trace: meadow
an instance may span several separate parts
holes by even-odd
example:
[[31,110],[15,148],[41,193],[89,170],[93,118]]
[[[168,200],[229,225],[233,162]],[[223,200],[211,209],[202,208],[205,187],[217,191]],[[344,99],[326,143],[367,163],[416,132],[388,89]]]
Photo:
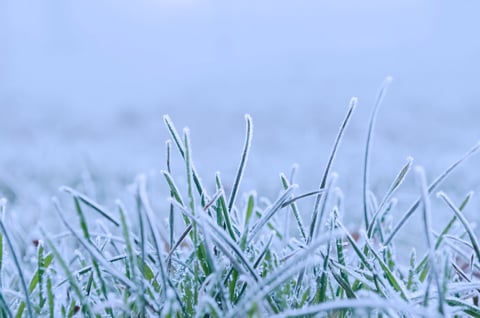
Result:
[[[316,189],[300,193],[296,180],[296,166],[289,174],[281,173],[278,182],[282,189],[274,199],[254,191],[240,193],[253,139],[253,119],[246,114],[244,147],[239,152],[238,168],[231,184],[225,184],[218,172],[213,180],[203,180],[195,166],[189,129],[178,130],[168,115],[164,115],[164,123],[169,135],[161,178],[168,191],[167,199],[152,186],[156,181],[146,174],[139,174],[130,187],[130,200],[116,200],[114,208],[105,206],[81,190],[63,186],[51,202],[58,225],[39,229],[41,235],[33,241],[22,240],[9,215],[9,205],[6,199],[0,200],[0,317],[358,317],[445,317],[480,316],[478,304],[480,257],[480,245],[473,226],[464,213],[469,207],[474,192],[467,192],[461,201],[456,203],[441,187],[452,173],[480,149],[480,144],[474,146],[431,181],[426,178],[426,167],[418,166],[410,156],[391,178],[390,187],[379,197],[372,190],[371,172],[375,167],[370,160],[378,112],[390,80],[386,79],[378,94],[368,123],[362,163],[362,184],[357,195],[362,200],[356,211],[359,221],[354,228],[345,225],[349,213],[345,195],[337,184],[339,176],[332,168],[357,105],[357,98],[352,98],[336,136]],[[409,177],[416,181],[408,191],[416,192],[419,197],[411,202],[398,202],[398,194]],[[449,217],[445,225],[437,220],[437,207],[432,205],[433,200],[441,202]],[[410,233],[418,246],[399,246],[398,239],[401,232]],[[418,216],[420,231],[412,232],[408,221],[414,216]],[[433,223],[442,225],[441,231],[433,230]],[[399,248],[409,253],[398,253]]]

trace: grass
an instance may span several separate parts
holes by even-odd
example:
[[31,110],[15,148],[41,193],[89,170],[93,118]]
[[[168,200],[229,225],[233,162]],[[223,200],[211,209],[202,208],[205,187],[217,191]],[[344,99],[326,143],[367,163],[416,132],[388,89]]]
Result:
[[[363,225],[351,233],[342,222],[344,197],[335,184],[337,176],[330,170],[357,102],[352,99],[335,141],[317,190],[299,194],[292,175],[281,174],[279,182],[283,189],[272,203],[266,206],[254,192],[240,197],[239,192],[253,137],[252,119],[246,115],[246,137],[233,185],[225,185],[217,173],[211,189],[204,186],[193,162],[189,132],[186,128],[181,136],[168,115],[163,118],[172,140],[167,142],[166,166],[162,176],[168,189],[169,199],[155,209],[150,202],[159,196],[150,193],[147,176],[140,175],[135,181],[132,207],[117,201],[115,210],[109,210],[79,191],[65,187],[61,189],[72,203],[73,210],[66,210],[59,199],[54,198],[53,205],[66,233],[48,233],[42,230],[42,239],[35,242],[35,254],[13,240],[14,227],[8,221],[6,200],[0,200],[0,317],[266,317],[355,317],[480,316],[479,295],[480,245],[470,223],[463,214],[473,196],[470,192],[458,206],[442,191],[437,196],[451,212],[452,218],[440,233],[433,232],[431,195],[459,165],[480,149],[476,145],[429,185],[422,167],[413,168],[420,196],[393,226],[389,221],[396,202],[395,194],[412,171],[413,159],[409,157],[380,201],[370,192],[369,161],[376,115],[386,90],[388,79],[379,94],[371,116],[365,150],[362,197]],[[421,239],[426,242],[427,250],[419,258],[414,247],[408,260],[395,254],[397,236],[414,212],[421,213],[424,227]],[[185,182],[180,183],[171,168],[173,146],[184,160]],[[302,212],[298,200],[312,200],[313,209]]]

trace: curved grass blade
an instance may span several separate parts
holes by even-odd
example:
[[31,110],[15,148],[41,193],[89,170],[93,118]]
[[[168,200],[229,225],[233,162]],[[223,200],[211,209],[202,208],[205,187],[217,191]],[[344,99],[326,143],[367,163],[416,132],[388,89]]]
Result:
[[167,171],[161,171],[161,172],[164,176],[170,189],[171,193],[171,197],[175,198],[176,201],[183,206],[184,205],[184,201],[178,188],[176,185],[174,180],[170,173]]
[[106,211],[106,209],[85,195],[69,187],[64,186],[59,189],[62,191],[70,194],[74,197],[77,198],[83,202],[88,206],[99,213],[105,218],[119,228],[120,224],[114,217],[112,217],[110,213]]
[[[480,149],[480,142],[473,147],[462,157],[454,163],[448,168],[440,175],[429,185],[427,191],[430,195],[459,165],[465,161],[474,154]],[[418,198],[417,200],[401,218],[390,234],[388,238],[386,239],[384,244],[386,245],[390,244],[397,234],[399,230],[403,227],[406,222],[416,210],[420,204],[422,198]]]
[[285,208],[286,206],[291,205],[297,201],[301,199],[315,195],[321,194],[325,192],[324,190],[318,190],[314,191],[311,191],[300,195],[292,198],[288,200],[281,205],[281,208]]
[[260,220],[253,226],[251,231],[247,242],[249,243],[259,234],[261,230],[275,214],[281,209],[284,204],[288,199],[291,193],[298,185],[292,185],[280,195],[280,196],[264,214]]
[[246,132],[244,148],[243,149],[240,163],[237,172],[234,183],[233,184],[232,191],[228,200],[228,211],[232,211],[238,192],[239,188],[245,169],[251,145],[253,134],[253,128],[251,115],[245,115],[246,125]]
[[346,115],[342,123],[338,132],[331,151],[319,188],[321,189],[325,188],[329,174],[339,146],[343,137],[345,130],[349,123],[354,110],[355,110],[358,100],[356,97],[352,97],[350,101],[348,110]]
[[367,232],[369,238],[371,238],[375,229],[378,220],[382,219],[382,213],[385,206],[389,202],[393,195],[399,187],[403,182],[410,169],[413,162],[413,158],[407,157],[407,162],[402,168],[390,186],[387,192],[373,216],[368,228]]
[[[325,189],[332,165],[336,155],[339,146],[343,137],[345,130],[349,123],[354,110],[355,110],[358,101],[356,97],[352,97],[350,101],[349,107],[346,115],[342,123],[338,132],[331,151],[320,185],[319,189],[321,190]],[[322,196],[322,193],[317,195],[315,200],[310,230],[309,242],[313,240],[313,231],[315,227],[314,225],[312,229],[312,225],[316,223],[316,212],[318,210]]]
[[368,131],[365,149],[364,161],[363,172],[363,186],[362,190],[363,202],[363,208],[365,224],[367,230],[369,227],[369,222],[368,199],[367,194],[369,190],[369,175],[370,155],[370,151],[377,114],[381,104],[385,96],[388,87],[392,81],[392,77],[387,77],[382,84],[380,89],[377,95],[373,110],[369,122]]

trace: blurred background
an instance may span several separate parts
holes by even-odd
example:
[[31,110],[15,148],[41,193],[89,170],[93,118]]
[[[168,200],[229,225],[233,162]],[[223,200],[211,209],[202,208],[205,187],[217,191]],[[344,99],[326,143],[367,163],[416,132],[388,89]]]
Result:
[[[479,77],[480,71],[480,1],[401,0],[327,1],[215,1],[172,0],[108,1],[2,0],[0,5],[0,193],[8,197],[11,205],[45,209],[60,185],[91,184],[98,199],[109,203],[142,171],[153,175],[165,167],[165,141],[168,137],[162,119],[162,114],[169,114],[178,127],[190,126],[194,161],[205,182],[213,189],[214,173],[220,170],[226,183],[231,183],[239,161],[244,137],[244,113],[251,113],[255,124],[254,143],[242,190],[255,190],[274,199],[280,189],[278,172],[288,172],[294,162],[299,164],[297,180],[304,192],[317,187],[336,133],[352,95],[360,100],[334,167],[353,214],[358,212],[361,166],[368,120],[379,85],[388,74],[394,78],[379,115],[372,155],[372,190],[381,197],[408,155],[414,156],[417,164],[424,165],[431,180],[480,139]],[[457,171],[442,189],[452,192],[457,202],[467,190],[479,188],[480,176],[478,169],[480,158],[475,157]],[[182,174],[180,163],[174,174]]]

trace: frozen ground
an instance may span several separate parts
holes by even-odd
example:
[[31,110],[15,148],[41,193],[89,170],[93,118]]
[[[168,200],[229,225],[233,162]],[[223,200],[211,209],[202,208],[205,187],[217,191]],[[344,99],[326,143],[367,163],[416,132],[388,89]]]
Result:
[[[191,129],[195,163],[206,184],[211,183],[216,170],[222,171],[225,180],[231,180],[239,160],[244,130],[243,113],[251,113],[255,124],[254,144],[243,188],[274,196],[279,189],[278,172],[289,170],[293,162],[300,165],[298,180],[304,192],[317,186],[330,148],[351,96],[359,96],[359,104],[334,168],[340,174],[339,185],[344,189],[352,215],[360,213],[359,198],[361,163],[368,118],[378,86],[386,75],[392,75],[394,80],[379,116],[372,157],[372,184],[380,196],[408,155],[414,156],[417,163],[425,166],[429,177],[433,178],[480,139],[479,106],[480,41],[476,36],[480,27],[477,16],[480,5],[473,1],[454,2],[438,1],[335,1],[294,3],[285,1],[244,2],[240,4],[226,4],[220,1],[141,2],[137,4],[88,1],[72,4],[47,1],[33,5],[23,1],[6,0],[0,3],[0,193],[7,196],[16,212],[28,226],[38,218],[38,211],[49,212],[49,198],[61,184],[79,186],[82,179],[93,179],[99,199],[109,205],[139,172],[154,172],[164,168],[164,141],[167,137],[161,116],[168,112],[179,128],[188,125]],[[479,155],[459,169],[443,187],[458,201],[468,190],[479,190]],[[467,214],[473,220],[477,219],[479,200],[475,199]],[[406,187],[415,188],[411,177]],[[410,199],[413,193],[404,193]]]

